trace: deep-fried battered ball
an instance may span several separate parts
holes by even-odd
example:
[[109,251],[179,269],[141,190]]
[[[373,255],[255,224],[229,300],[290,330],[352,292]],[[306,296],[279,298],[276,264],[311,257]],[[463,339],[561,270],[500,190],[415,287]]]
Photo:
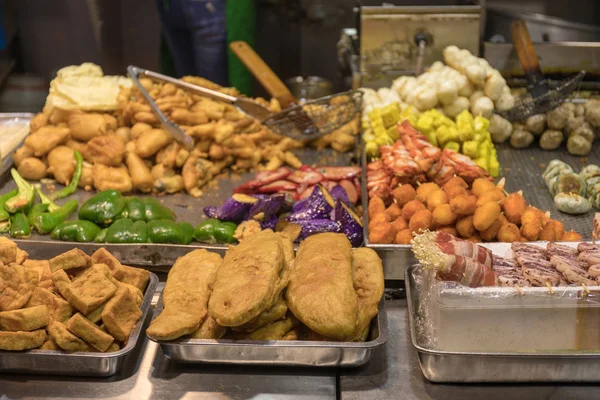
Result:
[[453,224],[456,220],[457,216],[452,210],[449,204],[444,204],[437,206],[433,213],[433,222],[441,226]]
[[455,176],[454,176],[443,185],[443,189],[446,190],[450,187],[453,186],[458,186],[462,187],[466,189],[468,188],[468,184],[461,177]]
[[486,230],[480,232],[480,237],[485,241],[492,241],[496,238],[498,233],[500,229],[503,224],[503,217],[502,219],[500,215]]
[[396,233],[394,243],[397,244],[410,244],[412,239],[413,239],[412,233],[410,229],[404,229]]
[[396,219],[400,216],[402,216],[402,208],[396,203],[392,203],[385,211],[385,212],[389,217],[390,221],[394,221]]
[[467,189],[466,189],[461,186],[455,185],[456,186],[445,187],[444,190],[448,196],[449,199],[462,195],[468,195],[468,193]]
[[505,197],[504,193],[499,189],[497,188],[493,190],[488,192],[487,192],[478,198],[477,205],[478,206],[480,206],[488,202],[498,202],[502,201]]
[[392,244],[394,241],[396,233],[391,223],[385,222],[370,227],[369,235],[369,239],[371,243],[378,244]]
[[412,200],[416,199],[416,192],[414,188],[409,184],[405,184],[396,188],[392,191],[392,195],[401,208],[407,203]]
[[505,242],[509,243],[516,242],[521,242],[521,237],[519,229],[515,224],[509,222],[502,225],[498,231],[497,238],[499,242]]
[[542,212],[538,209],[530,206],[523,213],[521,219],[521,230],[520,232],[523,237],[530,241],[534,241],[538,240],[538,239],[543,227],[543,223],[544,216]]
[[379,197],[375,196],[369,200],[368,207],[368,214],[370,220],[374,214],[384,213],[385,209],[386,209],[384,201]]
[[582,241],[583,239],[583,237],[578,233],[573,231],[569,231],[564,233],[560,240],[563,241]]
[[405,220],[410,221],[410,219],[417,211],[424,210],[425,206],[420,201],[416,200],[412,200],[407,203],[406,203],[402,209],[403,217],[404,215]]
[[470,237],[465,239],[465,240],[469,241],[473,243],[481,243],[481,238],[476,232],[474,235]]
[[403,230],[408,228],[408,224],[406,220],[405,220],[403,216],[400,216],[392,222],[393,225],[396,232],[399,232]]
[[427,206],[428,210],[433,212],[433,211],[438,205],[443,204],[448,204],[449,200],[448,195],[443,190],[439,189],[437,190],[436,190],[430,194],[427,200]]
[[518,193],[511,193],[506,197],[502,203],[502,207],[508,221],[514,224],[518,225],[521,223],[521,219],[522,215],[526,208],[526,202],[522,194]]
[[495,189],[497,189],[496,188],[495,184],[487,179],[483,178],[478,178],[473,182],[471,191],[475,196],[479,197],[486,193]]
[[490,227],[498,217],[501,213],[501,209],[498,203],[494,202],[487,202],[476,208],[474,213],[473,224],[475,228],[479,231],[484,231]]
[[416,198],[423,203],[426,203],[428,199],[429,195],[440,188],[436,183],[430,182],[429,182],[421,184],[417,189],[416,192]]
[[369,220],[369,228],[378,224],[385,223],[389,223],[390,221],[389,215],[384,212],[382,213],[376,214],[371,218]]
[[539,240],[552,241],[557,241],[561,240],[565,232],[564,229],[564,225],[562,222],[555,220],[550,220],[545,223],[541,232],[540,233]]
[[432,214],[429,210],[426,209],[415,212],[411,218],[409,222],[409,229],[414,232],[417,232],[430,229],[432,222]]
[[474,213],[477,206],[477,198],[473,195],[460,195],[451,199],[449,203],[454,213],[461,215],[470,215]]
[[458,236],[458,234],[457,230],[454,226],[450,225],[448,226],[443,226],[438,228],[437,231],[448,233],[456,237]]
[[458,233],[461,237],[466,238],[471,237],[475,233],[475,229],[473,225],[473,215],[470,215],[459,218],[456,223],[456,229]]

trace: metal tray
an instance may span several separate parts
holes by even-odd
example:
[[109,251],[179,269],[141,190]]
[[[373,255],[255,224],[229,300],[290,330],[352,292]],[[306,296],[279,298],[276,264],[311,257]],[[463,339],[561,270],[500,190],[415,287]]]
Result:
[[419,306],[419,296],[412,273],[414,266],[407,269],[408,276],[406,285],[409,322],[412,345],[417,350],[420,367],[425,378],[433,382],[467,383],[471,382],[600,382],[600,376],[597,372],[600,367],[600,351],[548,352],[466,352],[435,350],[421,345],[416,331],[416,323]]
[[[373,350],[385,344],[388,339],[388,328],[385,301],[382,296],[378,310],[378,314],[371,323],[371,330],[368,342],[288,341],[246,341],[225,339],[215,340],[189,339],[182,339],[174,341],[158,341],[148,338],[160,345],[163,352],[167,357],[178,362],[203,364],[207,363],[215,364],[281,366],[332,367],[357,367],[365,364],[370,360]],[[162,311],[162,293],[155,314],[156,318]]]
[[[578,157],[569,154],[564,146],[556,151],[544,151],[534,143],[531,148],[515,150],[507,144],[496,144],[499,161],[502,167],[502,176],[506,178],[505,188],[509,192],[516,192],[521,190],[528,203],[544,211],[550,211],[552,217],[564,222],[565,230],[574,230],[582,235],[584,240],[590,240],[593,226],[593,212],[581,215],[571,215],[560,212],[554,205],[553,198],[548,191],[541,176],[545,168],[550,161],[557,158],[571,165],[578,173],[585,164],[594,163],[600,165],[600,147],[595,146],[587,157]],[[364,244],[377,252],[383,262],[385,280],[405,280],[405,268],[416,263],[409,245],[383,244],[374,244],[369,242],[368,227],[368,198],[366,172],[367,159],[363,148],[361,157],[362,165],[362,191]]]
[[152,308],[151,303],[158,284],[158,277],[150,272],[150,277],[141,306],[142,315],[130,336],[126,346],[118,351],[110,353],[100,353],[82,352],[70,353],[62,351],[38,350],[31,350],[19,352],[0,351],[0,373],[17,373],[51,375],[108,377],[118,372],[126,358],[143,339],[142,330],[150,316]]

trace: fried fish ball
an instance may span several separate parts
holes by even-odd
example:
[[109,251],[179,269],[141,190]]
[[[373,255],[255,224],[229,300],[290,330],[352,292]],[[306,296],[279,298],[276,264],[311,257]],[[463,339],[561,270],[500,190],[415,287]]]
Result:
[[27,157],[20,161],[19,165],[17,169],[19,173],[24,179],[31,180],[39,180],[45,177],[47,173],[47,168],[45,163],[38,158],[34,157]]
[[404,229],[396,233],[396,235],[394,241],[395,244],[410,244],[412,239],[413,239],[412,232],[410,229]]
[[540,233],[539,240],[553,241],[557,241],[561,240],[565,232],[563,223],[559,221],[552,219],[545,223],[541,232]]
[[369,200],[368,209],[368,215],[370,219],[376,214],[384,213],[386,208],[385,205],[384,201],[379,197],[375,196]]
[[578,233],[573,231],[569,231],[564,233],[560,240],[563,241],[582,241],[583,239],[583,237]]
[[402,208],[396,203],[392,203],[385,211],[385,212],[389,217],[391,222],[395,220],[399,217],[403,215],[402,210]]
[[432,213],[428,209],[424,209],[416,212],[414,214],[410,219],[409,224],[409,229],[414,232],[417,232],[430,229],[433,219]]
[[393,223],[392,223],[396,232],[399,232],[403,230],[408,228],[408,224],[406,220],[405,220],[403,216],[400,216],[394,220]]
[[455,186],[444,187],[444,189],[443,189],[446,193],[449,199],[451,199],[458,196],[464,195],[468,195],[468,191],[464,188],[462,186],[454,185]]
[[449,200],[448,195],[443,190],[439,189],[437,189],[430,194],[427,200],[427,206],[428,210],[433,212],[434,209],[441,204],[448,204]]
[[424,204],[417,200],[411,200],[403,206],[402,211],[403,216],[406,220],[410,221],[411,217],[418,211],[426,209],[425,208]]
[[503,224],[500,228],[497,234],[497,238],[499,242],[507,242],[505,243],[520,242],[521,240],[521,235],[519,229],[515,224],[509,222]]
[[476,208],[475,213],[474,211],[473,226],[479,231],[484,231],[490,227],[498,217],[501,213],[501,209],[499,204],[495,202],[487,202]]
[[456,221],[457,216],[452,210],[449,204],[441,204],[434,210],[432,216],[435,223],[439,225],[450,225]]
[[371,243],[378,244],[393,244],[396,234],[392,224],[388,222],[375,225],[369,232],[369,239]]
[[534,241],[538,240],[540,234],[543,228],[543,213],[538,209],[534,207],[530,206],[523,213],[521,219],[521,230],[520,232],[523,237],[530,241]]
[[412,200],[416,199],[416,192],[412,185],[408,184],[404,184],[399,186],[392,191],[392,195],[401,208],[407,203]]
[[21,161],[26,158],[35,156],[34,155],[34,150],[30,147],[26,145],[22,146],[13,153],[13,162],[16,167],[18,167]]
[[488,179],[482,178],[479,178],[475,179],[472,185],[472,192],[475,196],[479,197],[486,193],[495,189],[496,189],[496,187],[493,182],[489,181]]
[[456,228],[454,226],[448,225],[450,226],[443,226],[438,228],[437,231],[442,232],[444,232],[452,235],[456,237],[458,236],[458,232]]
[[499,189],[497,188],[493,190],[488,192],[487,192],[478,198],[477,205],[478,207],[488,202],[498,202],[502,201],[505,197],[504,193]]
[[479,232],[481,238],[485,241],[491,241],[495,239],[501,227],[504,223],[503,224],[503,219],[500,215],[488,228],[483,231]]
[[468,184],[461,177],[455,176],[454,176],[443,185],[443,189],[446,190],[450,187],[455,186],[459,186],[465,189],[469,188],[468,187]]
[[422,184],[417,188],[416,193],[416,199],[422,202],[422,203],[426,203],[427,199],[428,199],[429,195],[440,188],[436,183],[431,182],[427,182]]
[[523,213],[527,207],[525,199],[521,193],[515,192],[517,193],[512,193],[507,196],[502,203],[502,207],[508,221],[514,224],[519,225],[521,222],[521,218]]
[[459,215],[470,215],[474,213],[477,206],[477,198],[473,195],[460,195],[451,199],[449,203],[451,208],[453,212]]
[[473,225],[473,215],[468,215],[458,219],[456,223],[456,229],[458,233],[461,237],[466,238],[473,236],[475,229]]

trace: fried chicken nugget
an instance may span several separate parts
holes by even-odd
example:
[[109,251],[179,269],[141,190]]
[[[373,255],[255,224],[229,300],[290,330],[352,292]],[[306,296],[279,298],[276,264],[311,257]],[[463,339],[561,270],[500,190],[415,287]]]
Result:
[[102,311],[102,321],[108,332],[116,339],[122,341],[127,341],[131,332],[142,314],[133,297],[128,289],[124,287],[120,287],[117,292],[108,302]]
[[109,129],[109,124],[102,114],[96,113],[73,113],[69,115],[68,120],[67,120],[71,135],[74,139],[86,142],[97,136],[104,135]]
[[72,333],[86,342],[98,350],[102,352],[106,351],[114,341],[114,338],[103,331],[96,325],[88,320],[79,313],[73,315],[66,324],[66,328]]
[[216,279],[217,272],[222,263],[221,257],[215,253],[202,249],[193,251],[182,257],[178,258],[174,265],[170,270],[163,294],[163,302],[164,308],[162,312],[150,325],[146,332],[151,337],[158,340],[172,340],[196,331],[207,315],[208,302]]
[[123,139],[119,136],[112,134],[95,137],[88,142],[87,143],[83,153],[86,160],[92,164],[102,164],[107,166],[116,167],[120,166],[123,160],[125,149],[125,144]]
[[49,321],[49,315],[48,308],[44,305],[40,305],[38,306],[10,311],[0,312],[0,330],[9,331],[33,331],[48,325]]
[[93,347],[70,332],[62,322],[54,321],[48,325],[48,332],[50,336],[59,347],[64,350],[73,352],[77,352],[81,351],[86,352],[90,352],[94,351]]
[[46,164],[38,158],[34,157],[27,157],[20,161],[17,170],[22,177],[27,180],[39,180],[43,179],[46,175],[48,171]]
[[154,155],[162,148],[174,141],[173,136],[163,129],[150,129],[152,130],[143,131],[136,140],[135,152],[142,158],[150,157]]
[[0,350],[19,351],[36,348],[42,346],[46,340],[47,337],[46,330],[42,329],[30,332],[10,332],[0,331]]
[[521,236],[525,237],[528,241],[534,241],[538,240],[540,234],[543,228],[543,219],[544,215],[540,210],[534,207],[530,206],[522,213],[521,220]]
[[27,302],[31,296],[35,287],[31,280],[28,278],[26,270],[22,265],[17,264],[4,265],[0,264],[0,311],[7,311],[16,310],[23,307]]
[[369,327],[371,320],[378,314],[378,305],[384,293],[384,279],[382,261],[374,250],[367,248],[354,248],[352,252],[353,285],[358,298],[358,321],[354,333],[346,340],[355,341],[359,340],[363,333]]
[[73,309],[69,302],[58,296],[46,289],[40,287],[36,287],[33,292],[33,293],[25,307],[46,306],[48,310],[50,320],[56,320],[60,322],[64,322],[70,318],[73,313]]
[[497,202],[489,201],[477,207],[474,213],[473,220],[473,226],[479,231],[484,231],[490,227],[498,217],[500,215],[501,211],[500,205]]

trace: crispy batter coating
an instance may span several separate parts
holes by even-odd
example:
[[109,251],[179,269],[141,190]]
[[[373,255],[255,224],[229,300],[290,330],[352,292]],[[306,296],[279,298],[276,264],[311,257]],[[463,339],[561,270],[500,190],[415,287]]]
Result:
[[121,137],[113,134],[95,137],[87,143],[83,154],[86,160],[92,164],[102,164],[107,166],[118,167],[122,163],[125,151],[125,143]]
[[284,299],[281,296],[270,308],[264,311],[252,320],[240,326],[231,328],[235,331],[246,332],[252,332],[260,328],[285,317],[288,309],[287,305]]
[[349,337],[348,341],[354,341],[359,340],[363,333],[369,327],[371,320],[378,314],[378,305],[384,293],[384,279],[382,261],[374,250],[367,248],[357,248],[352,250],[352,259],[353,281],[354,289],[358,297],[358,321],[353,335]]
[[48,172],[54,175],[56,181],[66,186],[70,181],[73,175],[76,166],[76,162],[73,149],[66,146],[62,145],[54,148],[48,154],[48,163],[49,165]]
[[207,315],[206,317],[197,330],[191,334],[191,338],[204,339],[219,339],[223,337],[227,332],[227,328],[218,325],[214,319]]
[[125,167],[108,167],[102,164],[95,164],[93,167],[93,185],[98,191],[109,190],[117,190],[123,193],[127,193],[131,191],[133,187],[133,184],[127,168]]

